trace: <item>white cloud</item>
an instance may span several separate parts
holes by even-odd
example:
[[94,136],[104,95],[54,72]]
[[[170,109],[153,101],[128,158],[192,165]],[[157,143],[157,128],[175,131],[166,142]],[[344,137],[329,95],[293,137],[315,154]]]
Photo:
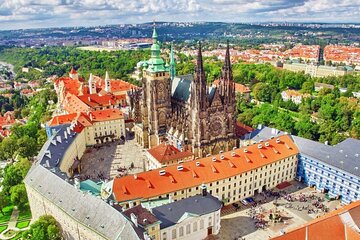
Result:
[[128,23],[150,21],[154,18],[159,21],[229,21],[233,22],[254,21],[321,21],[328,22],[341,21],[360,22],[360,0],[255,0],[253,1],[243,0],[133,0],[2,0],[0,3],[0,28],[39,27],[85,25],[93,25],[121,23]]

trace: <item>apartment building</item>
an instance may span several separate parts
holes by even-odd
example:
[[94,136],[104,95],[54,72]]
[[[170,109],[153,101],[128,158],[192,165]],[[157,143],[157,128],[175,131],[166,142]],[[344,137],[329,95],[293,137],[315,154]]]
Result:
[[112,183],[112,191],[114,198],[121,207],[128,208],[138,205],[142,202],[159,199],[169,199],[176,201],[193,196],[200,193],[202,184],[205,184],[209,193],[217,197],[226,204],[232,203],[274,187],[281,182],[293,180],[296,175],[298,150],[296,146],[288,135],[284,135],[267,141],[263,141],[253,145],[207,157],[159,169],[126,176],[121,178],[115,178]]

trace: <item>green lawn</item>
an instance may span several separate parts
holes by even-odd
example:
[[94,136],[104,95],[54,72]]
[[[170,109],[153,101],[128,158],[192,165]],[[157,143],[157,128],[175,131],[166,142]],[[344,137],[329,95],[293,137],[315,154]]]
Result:
[[13,205],[8,205],[10,206],[7,206],[2,210],[4,214],[3,215],[0,211],[0,223],[4,223],[8,222],[10,218],[14,207]]
[[22,229],[28,227],[30,223],[30,220],[25,220],[27,221],[23,221],[17,222],[16,227],[20,229]]
[[0,226],[0,233],[1,233],[6,230],[8,226],[6,225],[4,226]]
[[12,230],[7,230],[4,234],[5,237],[16,237],[14,236],[18,233],[16,231]]
[[31,212],[29,208],[27,208],[23,210],[20,210],[19,215],[17,221],[18,219],[18,221],[31,219],[32,215],[31,216]]

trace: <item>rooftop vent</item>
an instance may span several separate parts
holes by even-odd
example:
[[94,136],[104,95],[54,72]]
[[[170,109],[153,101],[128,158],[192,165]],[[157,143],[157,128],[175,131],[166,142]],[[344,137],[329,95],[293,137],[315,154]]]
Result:
[[196,162],[196,166],[199,167],[200,166],[200,162]]
[[211,155],[212,154],[207,154],[206,157],[210,157]]
[[357,153],[356,152],[355,157],[359,157],[359,154]]
[[225,158],[224,155],[221,155],[220,158],[222,160],[226,159]]
[[135,174],[133,175],[135,180],[138,178],[137,174]]
[[258,148],[261,149],[262,148],[262,144],[258,144]]
[[276,143],[280,143],[280,139],[278,137],[276,140]]
[[233,150],[236,150],[237,148],[238,147],[233,147]]
[[183,169],[183,167],[184,166],[181,165],[177,166],[177,170],[180,171],[184,170]]
[[216,157],[213,157],[212,160],[214,162],[216,162]]
[[160,176],[162,176],[166,174],[166,170],[160,170],[159,173]]
[[223,152],[223,150],[220,150],[219,153],[222,154]]
[[244,153],[247,153],[248,152],[247,148],[244,148]]
[[231,154],[232,157],[235,157],[236,153],[233,151]]
[[269,142],[265,142],[265,146],[268,147],[269,147],[270,143],[269,145]]
[[195,157],[195,160],[199,159],[199,157]]
[[177,162],[179,163],[177,164],[181,164],[185,161],[181,160]]

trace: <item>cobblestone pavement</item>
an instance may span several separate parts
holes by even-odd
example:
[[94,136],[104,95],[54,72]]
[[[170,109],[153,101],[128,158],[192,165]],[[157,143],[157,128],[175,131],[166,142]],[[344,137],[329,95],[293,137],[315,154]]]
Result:
[[[265,220],[268,222],[268,226],[263,229],[257,229],[255,226],[255,221],[249,214],[251,206],[245,206],[241,203],[237,203],[241,207],[237,212],[233,206],[227,206],[222,210],[221,225],[220,233],[215,238],[219,240],[235,240],[239,239],[252,240],[265,240],[279,235],[282,230],[286,232],[303,224],[317,217],[324,215],[326,213],[320,210],[316,213],[308,213],[308,209],[318,209],[313,204],[315,200],[309,199],[305,202],[296,201],[290,202],[282,198],[275,201],[274,198],[266,198],[260,194],[254,197],[256,202],[262,201],[262,204],[259,204],[254,208],[263,215]],[[323,199],[324,194],[303,185],[295,181],[293,181],[291,186],[288,187],[281,190],[293,196],[299,196],[303,194],[308,196],[312,195]],[[279,223],[273,223],[269,221],[269,216],[270,212],[275,210],[274,201],[277,205],[277,210],[283,219],[283,221]],[[337,200],[329,202],[325,200],[326,201],[320,202],[325,205],[331,211],[340,206],[340,202]],[[264,210],[260,211],[260,206]]]
[[95,181],[106,179],[111,179],[117,176],[124,176],[124,175],[136,173],[144,171],[145,158],[145,152],[141,147],[136,145],[134,139],[131,139],[124,142],[120,141],[105,144],[101,146],[95,147],[89,147],[81,159],[81,172],[80,176],[81,180],[87,179],[89,178]]

